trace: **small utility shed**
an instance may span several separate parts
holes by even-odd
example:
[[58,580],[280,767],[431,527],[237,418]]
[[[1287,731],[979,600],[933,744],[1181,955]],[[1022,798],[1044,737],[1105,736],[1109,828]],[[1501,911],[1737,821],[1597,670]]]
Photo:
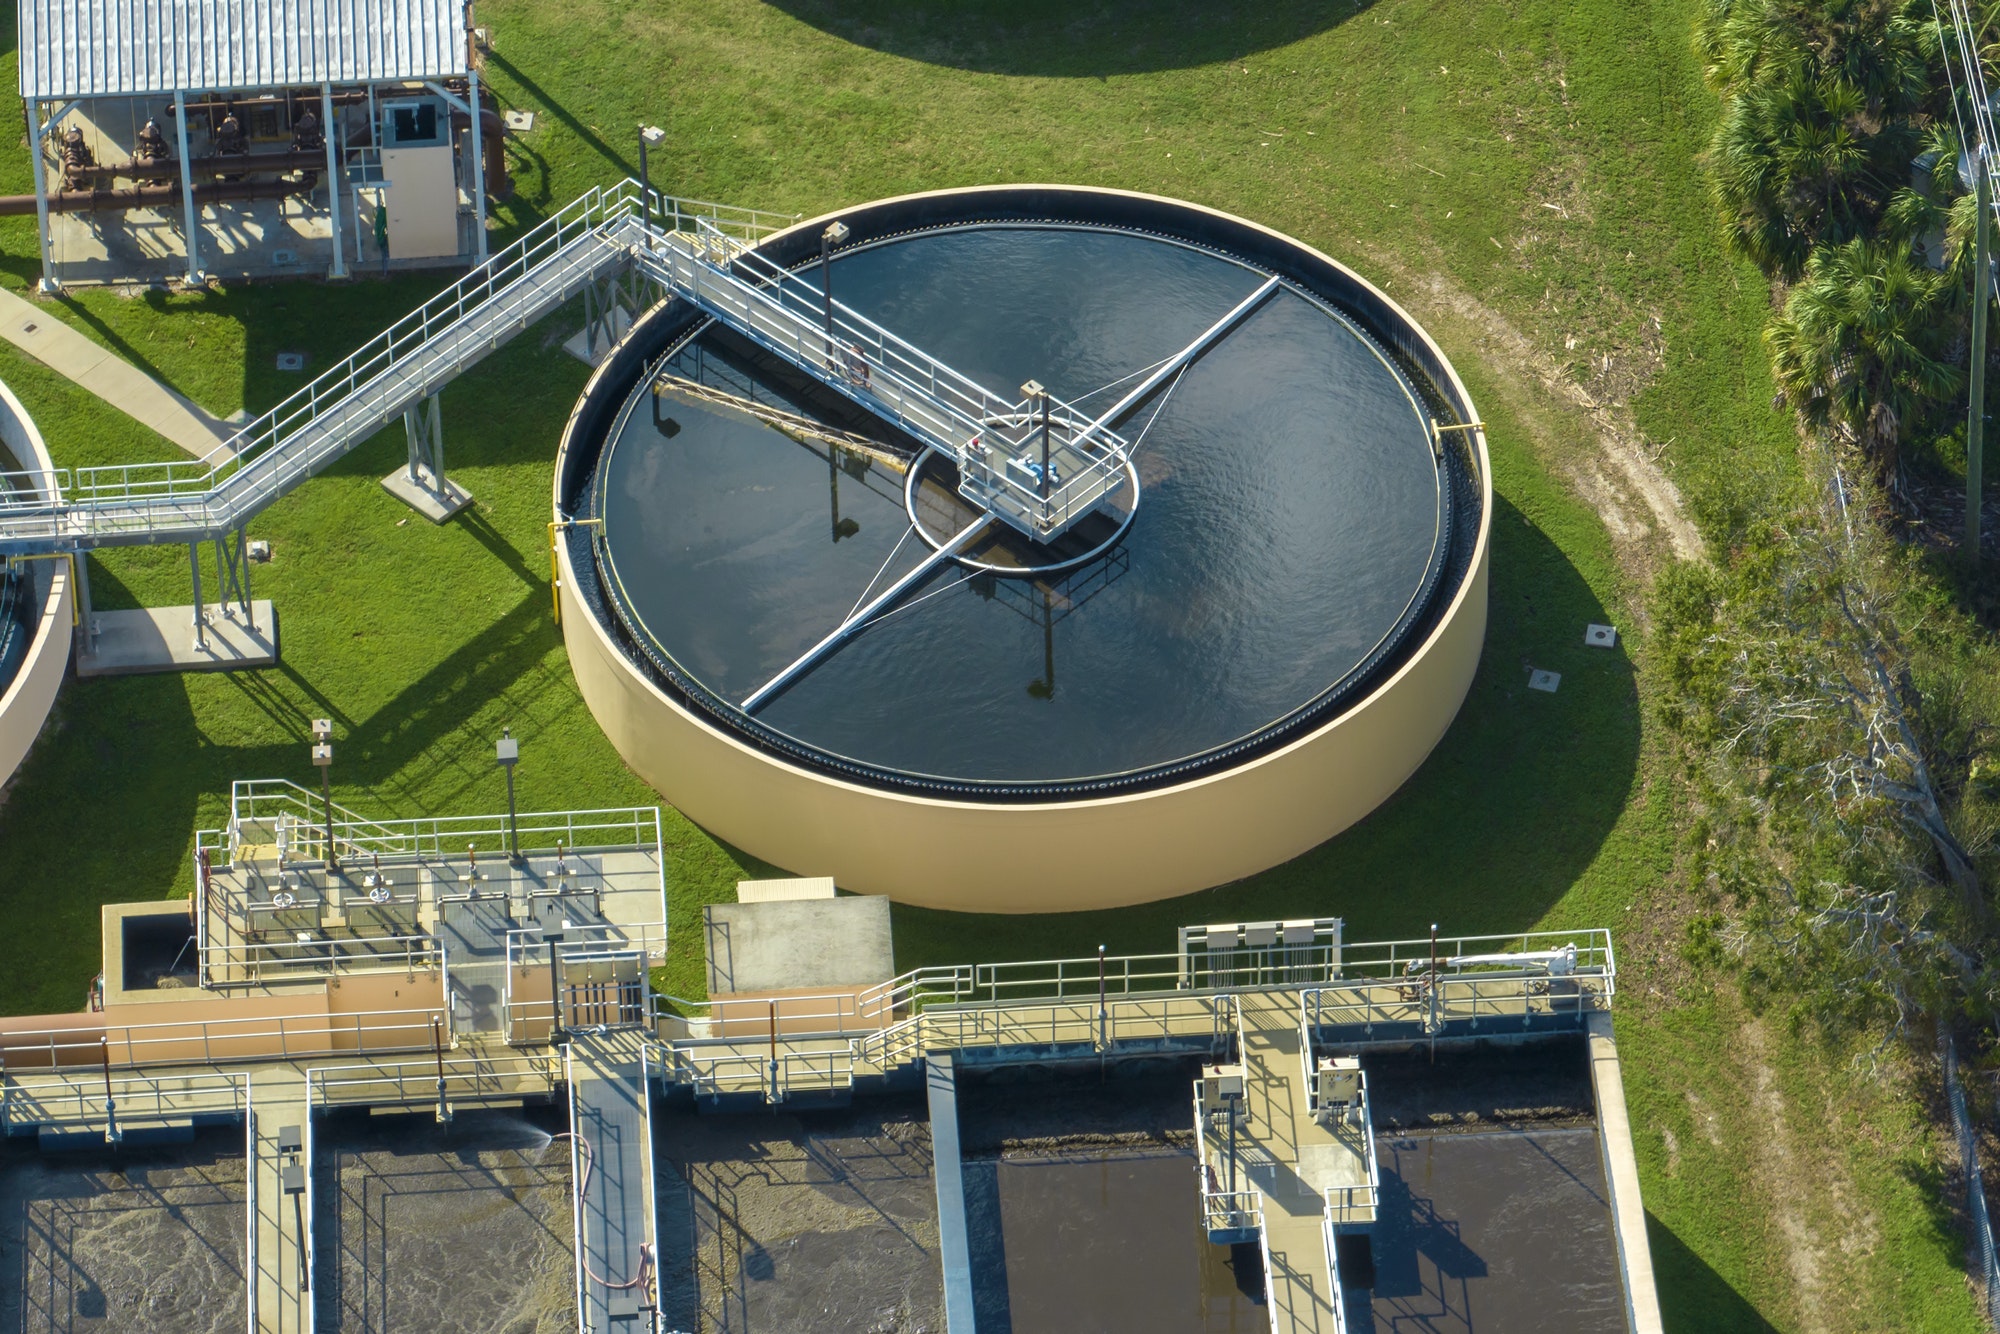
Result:
[[487,183],[505,193],[499,116],[482,106],[467,3],[462,0],[19,0],[19,76],[34,152],[35,195],[0,198],[0,213],[37,213],[45,289],[70,283],[187,281],[321,271],[338,278],[360,263],[410,267],[485,259]]

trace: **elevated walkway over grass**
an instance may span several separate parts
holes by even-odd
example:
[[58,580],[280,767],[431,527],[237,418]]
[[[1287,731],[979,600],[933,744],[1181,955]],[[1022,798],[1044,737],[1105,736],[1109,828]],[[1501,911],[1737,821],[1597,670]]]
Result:
[[33,487],[0,487],[0,556],[223,539],[299,484],[424,401],[517,334],[582,293],[595,296],[592,335],[615,318],[618,280],[652,283],[656,296],[676,296],[957,463],[968,500],[1024,532],[1045,539],[1061,534],[1134,479],[1126,443],[1106,416],[1094,421],[1052,397],[1016,400],[995,393],[822,293],[813,283],[758,254],[756,244],[795,219],[751,209],[650,196],[629,180],[612,189],[589,191],[198,460],[172,463],[100,466],[29,478]]

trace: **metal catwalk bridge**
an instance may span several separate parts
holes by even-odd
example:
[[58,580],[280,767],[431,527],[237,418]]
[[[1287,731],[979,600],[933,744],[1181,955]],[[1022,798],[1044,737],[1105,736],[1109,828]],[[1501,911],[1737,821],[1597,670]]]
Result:
[[752,249],[794,218],[756,210],[646,195],[629,181],[580,197],[242,430],[206,459],[157,464],[114,465],[0,476],[0,556],[224,539],[294,487],[418,406],[509,339],[582,293],[609,315],[609,284],[628,279],[680,298],[958,464],[962,493],[979,508],[1035,538],[1057,537],[1128,485],[1137,493],[1128,444],[1111,426],[1151,388],[1192,359],[1275,289],[1276,280],[1159,369],[1109,412],[1094,419],[1043,392],[1011,401],[908,343]]

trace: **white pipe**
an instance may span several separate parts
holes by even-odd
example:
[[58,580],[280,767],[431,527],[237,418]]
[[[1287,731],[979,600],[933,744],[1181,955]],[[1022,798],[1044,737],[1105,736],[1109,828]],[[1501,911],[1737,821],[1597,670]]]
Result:
[[740,707],[746,714],[753,713],[771,697],[932,571],[972,544],[995,520],[989,513],[959,532],[952,540],[936,550],[864,607],[852,614],[823,639],[744,700]]
[[1093,434],[1106,428],[1133,408],[1162,383],[1199,355],[1257,308],[1278,289],[1283,280],[1274,276],[1187,346],[1163,363],[1069,443],[1078,447]]
[[199,262],[198,215],[193,194],[193,173],[188,167],[190,160],[184,91],[177,89],[175,93],[176,128],[179,159],[182,165],[181,178],[184,207],[184,224],[187,267],[186,278],[190,286],[201,282]]
[[330,81],[322,83],[322,126],[327,150],[330,236],[333,251],[331,277],[337,279],[344,278],[347,272],[344,259],[339,196],[344,184],[343,151],[332,99]]
[[484,264],[488,258],[486,192],[483,152],[483,134],[477,70],[468,68],[468,114],[470,126],[475,223],[475,263]]
[[44,148],[43,140],[46,132],[40,118],[40,102],[31,99],[28,103],[28,116],[34,132],[30,146],[40,234],[40,246],[43,271],[40,286],[45,293],[52,293],[60,289],[52,257]]

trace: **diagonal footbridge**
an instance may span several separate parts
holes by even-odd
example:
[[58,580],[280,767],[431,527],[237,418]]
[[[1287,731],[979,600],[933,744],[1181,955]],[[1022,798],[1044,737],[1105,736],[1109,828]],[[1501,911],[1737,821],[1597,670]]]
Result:
[[[787,215],[660,196],[629,182],[584,194],[202,457],[169,463],[98,466],[0,478],[0,557],[82,552],[114,546],[241,542],[244,525],[288,492],[402,416],[410,434],[413,477],[422,451],[435,449],[435,420],[424,426],[427,400],[510,339],[581,295],[592,297],[591,346],[609,335],[614,305],[677,297],[953,462],[961,494],[980,511],[1036,540],[1052,540],[1117,497],[1127,509],[1136,504],[1138,484],[1129,443],[1113,427],[1151,391],[1215,343],[1277,289],[1275,277],[1106,412],[1094,418],[1030,384],[1019,400],[996,392],[830,297],[805,274],[784,268],[757,251],[761,242],[798,221]],[[434,476],[442,480],[441,458],[429,458]]]

